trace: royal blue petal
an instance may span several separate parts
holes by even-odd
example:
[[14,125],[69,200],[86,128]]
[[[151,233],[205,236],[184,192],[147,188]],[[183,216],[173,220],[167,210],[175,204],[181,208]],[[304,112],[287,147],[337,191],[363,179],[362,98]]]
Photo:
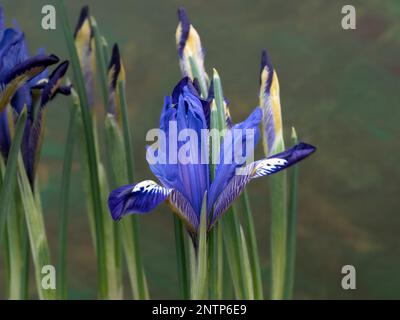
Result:
[[[259,125],[262,118],[262,111],[257,107],[248,118],[243,122],[233,126],[226,134],[221,145],[219,162],[216,168],[215,178],[212,183],[210,189],[207,206],[209,211],[212,209],[214,202],[225,188],[235,174],[236,169],[240,167],[245,163],[246,159],[235,159],[235,152],[239,154],[240,150],[242,155],[253,153],[259,138]],[[246,130],[254,130],[254,145],[252,145],[250,150],[246,150]],[[232,139],[226,144],[231,146],[230,150],[224,150],[224,145],[228,138]],[[243,134],[232,134],[237,130]]]
[[111,192],[108,199],[108,204],[111,215],[114,220],[119,220],[125,215],[134,213],[141,214],[150,212],[162,202],[166,200],[172,190],[163,187],[150,180],[146,180],[137,184],[127,185],[119,188]]
[[254,162],[244,167],[240,175],[236,175],[232,178],[214,203],[214,211],[211,225],[229,208],[232,203],[243,191],[247,185],[252,179],[276,173],[289,167],[306,158],[316,150],[314,146],[304,143],[300,143],[281,153],[277,154],[265,159]]
[[184,146],[188,146],[188,150],[190,161],[187,165],[178,160],[178,165],[179,183],[175,188],[183,194],[191,203],[198,216],[200,215],[203,197],[205,192],[208,188],[209,184],[209,164],[202,164],[201,156],[207,152],[208,144],[204,144],[201,133],[202,129],[208,129],[201,102],[194,96],[190,94],[189,90],[184,89],[184,93],[180,96],[178,104],[177,123],[178,133],[185,129],[192,129],[196,134],[195,139],[189,139],[189,141],[178,141],[178,151]]
[[[60,64],[57,67],[51,74],[47,83],[44,87],[42,92],[41,99],[41,107],[45,106],[51,99],[53,99],[56,94],[59,90],[61,88],[62,80],[68,69],[69,63],[68,61],[65,61]],[[65,87],[63,87],[61,92],[66,93],[64,94],[68,94],[71,92]]]

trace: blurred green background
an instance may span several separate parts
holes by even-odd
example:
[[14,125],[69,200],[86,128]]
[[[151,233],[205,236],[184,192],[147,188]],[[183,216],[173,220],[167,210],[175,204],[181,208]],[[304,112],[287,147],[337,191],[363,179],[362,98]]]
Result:
[[[293,124],[301,139],[317,146],[319,151],[300,166],[298,240],[295,299],[367,299],[400,298],[400,278],[397,273],[400,266],[400,208],[398,199],[400,171],[399,127],[400,113],[400,1],[357,0],[347,1],[286,0],[162,1],[115,0],[67,1],[71,23],[75,26],[81,5],[88,4],[110,44],[119,42],[127,73],[127,90],[130,116],[134,134],[136,170],[138,179],[154,179],[145,162],[145,135],[148,130],[157,126],[164,95],[169,94],[180,76],[174,37],[177,23],[176,11],[179,5],[184,5],[192,22],[200,34],[206,51],[206,68],[216,67],[221,75],[226,96],[230,101],[234,121],[243,120],[258,103],[258,80],[260,51],[266,46],[279,75],[285,132],[287,137]],[[152,298],[178,298],[172,214],[164,204],[157,211],[142,218],[140,223],[143,254]],[[45,215],[54,261],[56,257],[60,180],[68,117],[69,98],[59,97],[49,106],[45,141],[39,171]],[[80,158],[75,156],[69,234],[68,270],[71,298],[94,298],[96,294],[96,264],[90,237],[81,182]],[[54,31],[41,30],[41,7],[53,1],[1,0],[9,24],[14,17],[26,33],[31,53],[42,47],[64,59],[68,58],[60,23]],[[249,186],[260,248],[265,289],[269,290],[269,203],[266,179],[259,179]],[[344,291],[341,287],[341,267],[347,264],[355,265],[357,273],[357,290]],[[355,5],[357,12],[357,30],[343,30],[341,26],[341,7],[346,4]],[[101,126],[103,108],[100,95],[96,104]]]

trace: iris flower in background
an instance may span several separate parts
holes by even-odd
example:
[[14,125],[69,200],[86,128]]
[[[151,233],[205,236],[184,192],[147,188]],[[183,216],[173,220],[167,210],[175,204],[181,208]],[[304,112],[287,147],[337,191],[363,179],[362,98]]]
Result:
[[[68,61],[61,62],[50,75],[47,67],[52,64],[58,63],[59,59],[53,55],[45,55],[42,49],[35,57],[30,57],[24,35],[14,21],[14,28],[5,29],[2,9],[0,8],[0,81],[2,84],[1,101],[7,101],[0,115],[0,149],[3,159],[7,159],[11,143],[14,123],[25,106],[28,112],[28,116],[24,132],[22,147],[22,154],[28,177],[32,186],[34,186],[34,180],[43,134],[43,124],[45,116],[45,105],[59,93],[66,95],[70,94],[70,86],[62,86],[61,81],[68,68]],[[10,95],[6,100],[3,95]]]
[[24,36],[14,21],[14,28],[5,28],[3,10],[0,5],[0,112],[2,112],[5,108],[14,94],[24,83],[40,73],[47,67],[58,62],[58,58],[53,55],[47,55],[40,53],[37,55],[30,58],[22,54],[24,49],[26,51],[25,45]]
[[[178,215],[184,222],[190,234],[195,242],[199,228],[203,197],[207,191],[207,213],[210,218],[207,223],[209,230],[219,217],[229,208],[232,203],[242,192],[248,183],[253,179],[272,174],[287,168],[308,156],[316,149],[312,145],[301,143],[279,154],[245,165],[246,159],[238,162],[233,160],[233,153],[224,154],[221,144],[220,161],[216,166],[215,179],[210,182],[210,165],[202,163],[200,158],[203,151],[208,148],[208,143],[201,138],[201,130],[209,128],[210,101],[201,100],[198,88],[186,76],[175,87],[171,96],[166,96],[160,119],[160,128],[166,135],[167,144],[169,140],[170,121],[176,123],[178,133],[185,129],[193,129],[197,134],[197,142],[190,138],[189,148],[190,160],[187,164],[171,161],[170,152],[178,154],[179,147],[188,142],[176,142],[177,150],[170,150],[169,144],[165,149],[167,154],[165,154],[166,164],[149,164],[150,168],[161,184],[148,180],[134,184],[123,186],[111,192],[109,198],[109,207],[113,220],[119,220],[125,215],[134,213],[143,214],[151,211],[162,202],[167,201]],[[232,146],[231,150],[244,150],[247,128],[255,131],[255,144],[260,136],[258,128],[262,118],[262,111],[257,107],[246,120],[226,130],[242,130],[242,135],[239,140],[232,134],[226,133],[225,138],[230,137],[228,141]],[[237,168],[242,168],[242,175],[235,174]],[[224,161],[228,156],[230,161]]]

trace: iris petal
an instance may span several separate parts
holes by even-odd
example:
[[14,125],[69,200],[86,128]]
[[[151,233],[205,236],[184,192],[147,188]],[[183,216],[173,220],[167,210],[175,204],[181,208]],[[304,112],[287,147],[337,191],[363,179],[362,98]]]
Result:
[[68,95],[70,94],[70,87],[64,87],[60,84],[62,84],[62,80],[67,71],[69,65],[69,61],[64,61],[54,70],[50,76],[48,81],[44,87],[42,92],[41,101],[41,107],[45,106],[58,92]]
[[[216,167],[215,178],[212,183],[210,189],[208,201],[208,210],[211,210],[214,202],[225,188],[232,178],[234,177],[236,169],[244,164],[246,160],[245,158],[239,159],[234,155],[252,154],[259,138],[259,132],[258,127],[262,117],[262,113],[260,108],[256,108],[248,118],[241,123],[235,125],[230,129],[227,132],[221,145],[219,164]],[[251,150],[246,150],[246,137],[247,139],[246,130],[254,130],[254,144],[249,146],[253,149]],[[224,151],[225,144],[231,147]],[[240,132],[242,134],[236,134]]]
[[172,189],[165,188],[150,180],[146,180],[137,184],[127,185],[119,188],[111,192],[108,201],[109,209],[114,220],[120,220],[124,215],[135,213],[141,214],[150,212],[162,202],[166,200],[172,190]]
[[279,91],[279,83],[276,71],[274,69],[268,57],[266,50],[263,50],[261,62],[260,83],[260,90],[259,94],[260,106],[263,112],[263,118],[264,142],[263,140],[265,154],[269,156],[273,153],[276,147],[283,143],[282,121],[281,114],[281,109]]
[[53,55],[48,56],[46,55],[39,55],[32,57],[17,65],[8,72],[0,75],[0,113],[4,108],[8,104],[12,97],[19,88],[30,79],[42,72],[48,66],[58,62],[58,58]]
[[180,96],[178,104],[177,121],[177,127],[178,133],[185,129],[195,130],[196,136],[190,138],[186,141],[178,141],[178,150],[182,150],[184,144],[189,154],[190,163],[182,163],[182,159],[178,159],[178,170],[179,182],[176,188],[179,191],[190,201],[197,214],[200,215],[201,207],[204,194],[208,187],[209,183],[209,168],[208,164],[202,164],[201,157],[205,153],[208,146],[204,144],[201,138],[201,129],[207,129],[206,119],[200,101],[184,89],[184,95]]
[[215,203],[213,217],[211,225],[228,209],[231,204],[243,191],[246,186],[252,179],[276,173],[289,167],[306,158],[316,150],[314,146],[304,143],[300,143],[281,153],[272,156],[252,163],[244,167],[240,175],[235,175],[229,182],[219,196]]
[[199,218],[192,206],[190,202],[177,190],[173,190],[170,195],[168,199],[170,204],[172,208],[185,223],[188,228],[194,232],[198,229],[199,223]]

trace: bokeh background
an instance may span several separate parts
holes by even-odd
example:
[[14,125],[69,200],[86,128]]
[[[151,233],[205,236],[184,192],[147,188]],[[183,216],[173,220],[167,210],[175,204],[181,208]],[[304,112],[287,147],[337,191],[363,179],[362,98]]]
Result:
[[[81,5],[88,4],[110,44],[119,42],[127,73],[127,89],[130,117],[133,128],[137,179],[153,178],[145,162],[145,135],[148,130],[157,126],[164,95],[169,94],[180,76],[174,37],[177,21],[176,11],[179,5],[184,5],[192,22],[200,33],[206,52],[206,68],[216,67],[221,75],[226,96],[231,102],[231,111],[235,121],[243,120],[257,104],[259,63],[261,48],[267,48],[279,75],[285,132],[288,138],[291,126],[295,126],[301,139],[317,146],[319,151],[300,166],[298,240],[295,299],[371,299],[400,298],[400,208],[399,203],[400,153],[399,148],[400,92],[400,2],[396,0],[317,1],[313,0],[243,0],[203,1],[76,0],[67,2],[71,23],[76,23]],[[152,298],[178,298],[172,214],[166,206],[161,206],[157,211],[142,218],[140,223],[142,248]],[[96,297],[96,266],[87,220],[85,195],[82,190],[79,150],[75,149],[69,235],[68,272],[71,298],[86,299]],[[39,172],[46,222],[55,262],[62,163],[67,128],[69,99],[60,97],[49,106],[45,140]],[[68,58],[60,23],[54,31],[41,30],[41,7],[53,1],[1,0],[9,24],[14,17],[25,31],[32,53],[42,46],[64,59]],[[258,179],[249,186],[260,248],[265,291],[269,290],[269,199],[266,179]],[[355,265],[357,273],[357,290],[344,291],[341,287],[341,267],[347,264]],[[341,7],[346,4],[355,5],[357,12],[357,30],[343,30],[341,26]],[[103,108],[99,96],[96,105],[101,123]]]

